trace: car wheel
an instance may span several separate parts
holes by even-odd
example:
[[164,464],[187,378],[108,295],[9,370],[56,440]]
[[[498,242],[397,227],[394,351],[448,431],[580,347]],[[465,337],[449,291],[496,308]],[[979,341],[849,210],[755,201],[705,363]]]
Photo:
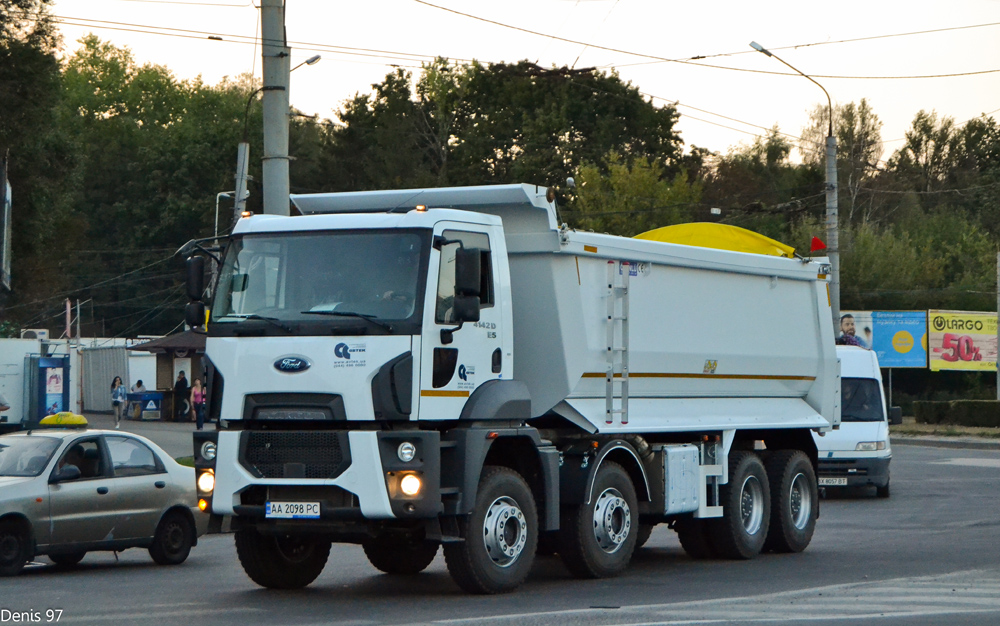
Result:
[[69,553],[53,554],[48,555],[48,557],[55,565],[62,567],[71,567],[79,564],[87,553],[84,551],[83,551]]
[[170,511],[162,518],[154,536],[153,543],[149,549],[150,555],[157,564],[164,565],[176,565],[184,562],[188,556],[195,539],[195,529],[191,521],[182,513],[178,511]]
[[23,525],[8,520],[8,522],[0,522],[0,576],[13,576],[19,574],[28,560],[28,534]]
[[364,551],[370,563],[379,570],[389,575],[415,575],[427,568],[436,556],[440,544],[421,541],[405,535],[389,535],[379,537],[366,541],[363,545]]
[[305,587],[315,580],[323,570],[328,559],[331,545],[330,540],[308,535],[279,535],[263,534],[251,527],[238,530],[235,534],[235,543],[239,560],[245,572],[254,582],[263,587],[275,589],[297,589]]

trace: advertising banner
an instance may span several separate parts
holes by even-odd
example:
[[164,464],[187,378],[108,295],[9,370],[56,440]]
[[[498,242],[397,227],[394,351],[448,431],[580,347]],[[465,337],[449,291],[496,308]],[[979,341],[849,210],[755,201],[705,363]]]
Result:
[[872,311],[873,339],[872,348],[877,354],[880,366],[884,368],[927,368],[927,311]]
[[840,326],[837,337],[842,343],[845,338],[849,338],[849,345],[859,345],[864,348],[871,349],[874,338],[873,311],[841,311]]
[[935,310],[929,310],[928,315],[928,340],[930,369],[934,371],[949,370],[984,371],[995,371],[997,358],[997,314],[993,313]]

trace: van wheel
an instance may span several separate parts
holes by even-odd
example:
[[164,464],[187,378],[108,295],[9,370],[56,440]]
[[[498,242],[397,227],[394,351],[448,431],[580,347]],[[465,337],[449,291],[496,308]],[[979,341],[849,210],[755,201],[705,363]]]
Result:
[[29,558],[28,549],[29,541],[28,534],[22,524],[9,521],[0,523],[0,576],[13,576],[20,573]]
[[480,480],[475,503],[471,514],[459,519],[459,529],[464,541],[444,544],[444,554],[449,573],[458,586],[470,593],[490,594],[511,591],[527,578],[534,561],[539,531],[536,505],[530,488],[518,473],[506,467],[484,466]]
[[366,541],[363,545],[364,552],[370,563],[377,569],[387,574],[394,575],[415,575],[427,568],[436,556],[439,545],[418,540],[406,535],[385,535]]
[[602,578],[620,574],[628,565],[635,548],[638,534],[638,504],[634,486],[626,471],[619,464],[608,461],[602,464],[595,477],[589,503],[566,509],[560,535],[559,553],[567,567],[574,576],[581,578]]
[[153,561],[160,565],[177,565],[183,563],[187,558],[195,539],[195,528],[192,522],[182,513],[178,511],[167,512],[156,529],[152,545],[148,549]]
[[306,535],[265,535],[252,528],[242,528],[235,533],[235,543],[239,560],[247,575],[260,586],[277,589],[297,589],[307,586],[317,578],[325,566],[329,555],[331,544],[330,540]]
[[720,487],[720,502],[723,507],[723,517],[712,520],[711,535],[713,546],[718,556],[730,559],[752,559],[761,552],[768,532],[771,511],[770,494],[766,470],[757,454],[747,451],[733,451],[729,459],[729,483]]
[[677,520],[674,525],[674,529],[677,533],[680,544],[688,555],[697,560],[715,559],[716,555],[713,545],[710,527],[707,519],[698,519],[690,517],[686,517]]
[[795,450],[779,450],[772,454],[766,466],[771,496],[771,508],[770,523],[764,550],[784,553],[800,552],[808,546],[813,535],[819,510],[818,499],[818,489],[812,463],[803,452]]
[[890,482],[888,478],[884,486],[876,486],[876,494],[878,498],[890,498]]

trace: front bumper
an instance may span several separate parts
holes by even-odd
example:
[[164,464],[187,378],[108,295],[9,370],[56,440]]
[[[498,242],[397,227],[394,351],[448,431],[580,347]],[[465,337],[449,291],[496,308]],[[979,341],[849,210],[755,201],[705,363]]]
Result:
[[[847,486],[852,487],[873,485],[879,487],[885,487],[889,482],[889,468],[891,457],[871,457],[867,458],[818,458],[818,476],[820,487],[841,486]],[[822,484],[832,482],[824,479],[846,479],[846,485],[840,484]]]

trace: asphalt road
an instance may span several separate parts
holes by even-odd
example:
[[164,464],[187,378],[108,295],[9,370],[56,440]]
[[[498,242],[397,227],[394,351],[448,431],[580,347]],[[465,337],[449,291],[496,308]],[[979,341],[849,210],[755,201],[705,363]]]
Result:
[[570,578],[557,557],[540,557],[528,582],[513,594],[491,597],[467,596],[450,580],[441,554],[423,575],[401,578],[382,575],[368,564],[359,546],[335,546],[325,572],[307,590],[278,592],[258,588],[241,572],[230,535],[205,536],[184,565],[158,568],[143,550],[131,550],[119,555],[92,553],[74,570],[59,571],[42,557],[18,578],[0,580],[0,624],[5,624],[3,609],[38,615],[46,624],[46,610],[61,610],[59,624],[335,624],[346,626],[377,624],[502,625],[620,625],[743,623],[820,624],[869,623],[890,624],[1000,624],[1000,472],[1000,452],[903,446],[894,448],[892,498],[880,501],[868,493],[834,494],[823,500],[816,534],[809,548],[799,555],[763,555],[750,562],[692,561],[681,549],[673,532],[660,525],[623,577],[584,582]]

